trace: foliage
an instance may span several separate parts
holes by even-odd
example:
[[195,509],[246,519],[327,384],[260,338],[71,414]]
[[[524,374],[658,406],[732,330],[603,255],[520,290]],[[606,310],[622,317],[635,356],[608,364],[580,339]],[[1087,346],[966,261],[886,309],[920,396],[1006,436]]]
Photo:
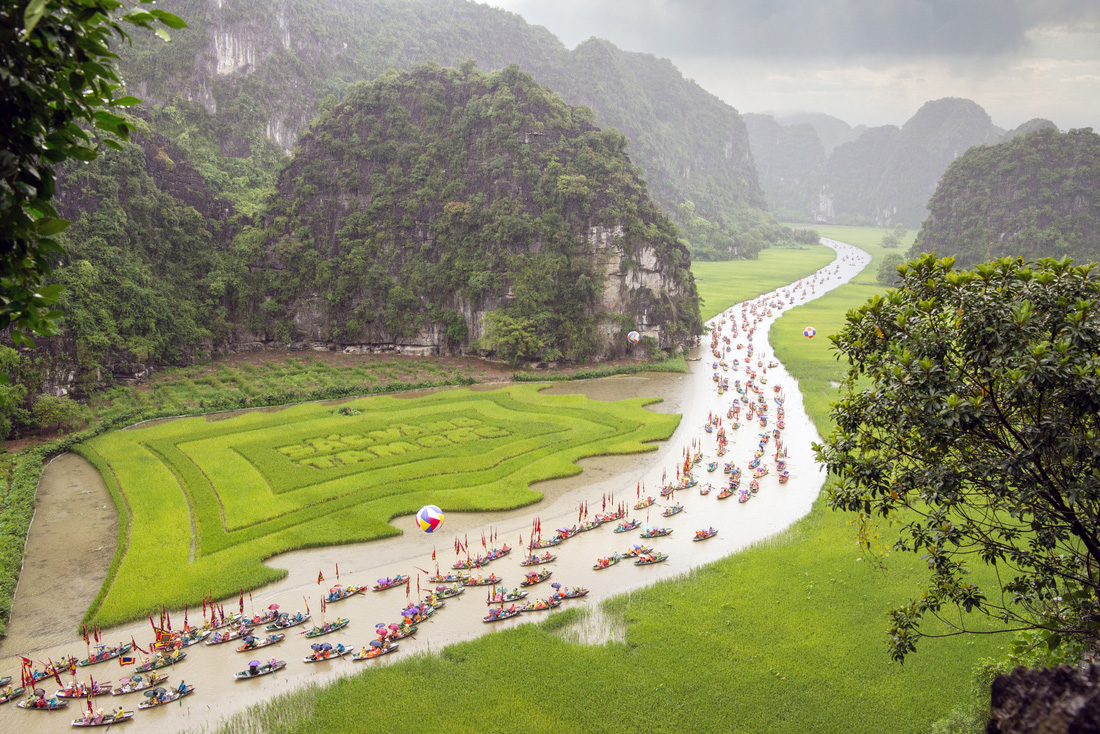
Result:
[[1100,136],[1087,128],[1061,133],[1055,128],[1042,128],[1035,132],[1014,138],[1003,144],[973,148],[955,160],[944,174],[929,204],[930,214],[910,252],[911,258],[924,251],[953,256],[962,268],[995,258],[1009,256],[1033,260],[1045,257],[1071,257],[1088,263],[1100,259],[1100,202],[1094,194],[1100,185]]
[[618,365],[611,367],[582,370],[566,373],[537,373],[527,372],[514,374],[512,379],[516,382],[536,382],[582,380],[644,372],[670,372],[687,373],[687,366],[685,358],[681,355],[650,362],[642,362]]
[[[955,618],[951,610],[981,613],[1018,628],[1042,630],[1052,649],[1064,637],[1095,644],[1100,623],[1097,600],[1100,589],[1100,489],[1096,427],[1100,374],[1100,314],[1097,310],[1099,284],[1089,268],[1047,259],[1030,265],[1008,258],[968,271],[952,272],[953,259],[924,255],[901,269],[901,286],[853,311],[833,343],[851,366],[833,413],[837,428],[817,453],[840,480],[828,492],[831,507],[857,513],[862,522],[883,517],[898,523],[897,549],[920,555],[931,573],[923,596],[891,612],[891,654],[900,661],[916,648],[924,617]],[[970,557],[998,568],[1001,589],[994,591],[970,577]],[[969,629],[961,616],[950,624],[957,633]]]
[[703,304],[702,315],[706,320],[724,311],[728,304],[750,299],[781,286],[807,276],[824,267],[835,259],[835,251],[823,245],[816,244],[802,248],[772,248],[762,251],[758,259],[747,261],[708,262],[695,261],[691,266]]
[[42,394],[35,399],[32,411],[36,421],[42,428],[56,427],[60,429],[72,429],[78,427],[84,418],[83,406],[69,398],[65,396],[60,397],[48,394]]
[[[349,403],[359,415],[335,415],[329,405],[303,404],[276,412],[251,412],[214,423],[201,419],[184,419],[104,434],[82,445],[81,453],[93,459],[101,472],[117,481],[130,518],[129,542],[99,608],[89,611],[89,619],[106,624],[137,618],[163,603],[176,607],[196,603],[208,590],[220,597],[279,578],[280,573],[261,564],[263,559],[291,549],[367,540],[396,533],[388,520],[414,511],[429,500],[446,510],[504,509],[527,504],[542,496],[528,486],[535,481],[578,473],[575,461],[584,456],[653,450],[650,441],[668,437],[680,418],[641,409],[651,398],[605,403],[574,396],[540,396],[538,386],[518,386],[490,392],[448,391],[414,399],[366,398]],[[155,572],[167,564],[175,570],[170,576]],[[181,517],[193,516],[194,534]]]
[[908,230],[904,224],[898,223],[893,230],[884,234],[880,244],[881,247],[888,249],[898,248],[905,240],[908,234]]
[[514,318],[503,312],[498,311],[488,314],[485,321],[485,335],[482,340],[485,347],[507,361],[514,367],[522,359],[532,359],[538,356],[547,345],[538,335],[535,324],[531,319],[523,317]]
[[[898,268],[905,263],[905,259],[901,254],[891,253],[883,258],[880,263],[877,275],[877,281],[881,284],[887,286],[894,286],[897,282],[899,278],[898,273]],[[886,249],[894,249],[897,245],[881,245]]]
[[4,4],[0,9],[0,137],[4,142],[0,164],[0,329],[10,328],[16,344],[33,344],[32,334],[52,335],[59,312],[49,310],[61,290],[55,286],[44,287],[43,280],[63,251],[55,238],[69,223],[59,218],[51,202],[55,193],[55,166],[67,160],[89,161],[97,156],[97,145],[89,131],[108,134],[105,144],[116,146],[115,138],[126,139],[131,129],[125,119],[111,111],[140,103],[135,97],[118,95],[121,85],[116,64],[117,56],[109,49],[115,35],[126,41],[123,23],[154,29],[167,40],[167,34],[159,24],[174,28],[185,26],[177,16],[159,9],[136,9],[138,5],[152,4],[153,0],[136,0],[135,10],[120,12],[127,6],[120,0],[82,0],[78,4],[61,0],[24,0]]

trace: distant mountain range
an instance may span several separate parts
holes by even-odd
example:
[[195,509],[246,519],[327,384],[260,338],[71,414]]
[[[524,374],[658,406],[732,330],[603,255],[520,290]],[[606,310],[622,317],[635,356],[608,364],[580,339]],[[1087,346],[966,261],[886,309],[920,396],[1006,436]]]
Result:
[[994,124],[985,110],[971,100],[946,98],[925,103],[903,126],[855,127],[828,115],[809,113],[779,117],[745,114],[752,151],[769,206],[776,216],[784,220],[828,223],[919,227],[927,214],[927,203],[948,165],[973,145],[991,144],[1042,127],[1054,127],[1048,120],[1033,120],[1008,133]]

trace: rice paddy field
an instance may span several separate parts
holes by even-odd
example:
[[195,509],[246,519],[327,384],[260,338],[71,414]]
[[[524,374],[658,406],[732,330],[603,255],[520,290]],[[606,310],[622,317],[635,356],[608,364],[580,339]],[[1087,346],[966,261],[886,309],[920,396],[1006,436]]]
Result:
[[692,262],[692,270],[702,302],[701,314],[704,321],[708,320],[733,304],[759,295],[809,275],[830,263],[835,257],[835,251],[823,245],[796,248],[769,248],[761,251],[757,260],[702,261]]
[[543,396],[538,385],[515,385],[495,390],[450,390],[409,398],[375,396],[335,404],[309,403],[273,411],[250,411],[239,415],[177,419],[106,433],[76,448],[99,469],[128,528],[103,591],[87,618],[104,626],[139,618],[164,604],[171,608],[197,605],[205,592],[219,598],[275,580],[286,573],[263,565],[262,560],[289,550],[370,540],[400,533],[387,522],[431,502],[446,511],[508,509],[535,502],[543,495],[528,486],[535,481],[580,473],[576,461],[582,457],[648,451],[673,432],[680,418],[643,409],[655,400],[592,401],[580,395]]
[[[603,627],[615,630],[603,644],[578,644],[576,630],[584,610],[555,613],[542,624],[520,626],[319,687],[288,694],[230,720],[222,732],[351,732],[363,729],[418,731],[523,731],[536,732],[644,730],[658,732],[924,732],[955,711],[972,708],[971,675],[980,658],[1001,657],[1010,640],[997,636],[966,636],[924,641],[903,667],[889,660],[885,639],[886,611],[918,592],[927,572],[915,557],[869,554],[857,544],[849,516],[833,513],[819,499],[812,513],[779,537],[677,579],[617,598],[588,613],[601,616]],[[839,370],[826,336],[842,323],[845,312],[882,288],[873,282],[882,252],[876,245],[885,230],[820,228],[823,234],[864,247],[876,257],[855,282],[785,315],[773,329],[773,343],[808,397],[807,406],[820,431],[827,431],[827,407]],[[695,273],[702,292],[728,290],[730,303],[763,291],[752,284],[708,283],[716,271],[705,264]],[[797,257],[787,261],[786,282],[804,276]],[[807,323],[817,326],[817,338],[808,340],[800,333]],[[749,274],[754,263],[739,263],[738,270]]]

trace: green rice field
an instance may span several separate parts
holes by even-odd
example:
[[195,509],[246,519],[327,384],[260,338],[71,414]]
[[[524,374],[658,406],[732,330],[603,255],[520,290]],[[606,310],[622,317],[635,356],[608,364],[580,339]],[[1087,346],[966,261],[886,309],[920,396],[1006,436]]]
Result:
[[583,457],[653,450],[652,441],[669,437],[680,417],[644,410],[652,397],[613,402],[591,401],[579,395],[547,396],[535,385],[516,385],[493,391],[450,390],[413,398],[371,397],[334,404],[309,403],[272,411],[252,411],[232,416],[186,418],[106,433],[77,447],[103,474],[122,517],[129,520],[127,539],[119,547],[114,568],[88,618],[104,626],[140,617],[164,604],[174,608],[197,604],[207,591],[220,598],[277,579],[284,573],[264,566],[260,561],[287,550],[370,540],[400,533],[387,522],[432,501],[446,511],[507,509],[537,501],[542,495],[528,486],[535,481],[579,473],[576,461]]
[[[912,555],[892,556],[877,548],[869,554],[857,544],[850,516],[832,512],[819,499],[810,515],[770,541],[674,580],[609,600],[599,611],[605,625],[623,639],[594,645],[577,644],[572,629],[582,610],[555,613],[540,625],[526,625],[448,647],[438,654],[414,656],[389,666],[276,698],[229,721],[222,732],[354,732],[366,723],[378,730],[435,731],[618,732],[926,732],[951,712],[972,707],[971,674],[980,658],[1001,657],[1010,640],[997,636],[967,636],[925,641],[903,666],[889,660],[885,637],[886,611],[918,592],[928,571]],[[826,338],[847,310],[882,288],[874,283],[882,231],[848,227],[843,235],[822,227],[823,234],[866,247],[877,258],[854,283],[789,312],[772,331],[782,357],[807,394],[812,419],[826,431],[827,407],[839,369]],[[806,323],[817,324],[818,337],[808,341],[800,332]],[[787,282],[806,274],[788,260]],[[750,281],[737,297],[753,297],[759,292]],[[696,277],[705,284],[707,266]],[[711,309],[733,304],[711,302]]]
[[771,248],[763,250],[755,260],[703,261],[692,262],[692,270],[702,302],[701,313],[704,322],[730,306],[743,300],[749,299],[809,275],[835,260],[835,251],[823,245],[798,248]]

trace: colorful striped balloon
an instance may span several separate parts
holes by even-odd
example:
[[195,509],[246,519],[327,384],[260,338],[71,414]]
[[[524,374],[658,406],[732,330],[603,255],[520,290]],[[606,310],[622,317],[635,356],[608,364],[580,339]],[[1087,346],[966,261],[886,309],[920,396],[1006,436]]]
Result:
[[426,505],[419,510],[416,515],[416,521],[421,530],[426,533],[433,533],[442,523],[444,518],[444,514],[437,506],[431,505]]

